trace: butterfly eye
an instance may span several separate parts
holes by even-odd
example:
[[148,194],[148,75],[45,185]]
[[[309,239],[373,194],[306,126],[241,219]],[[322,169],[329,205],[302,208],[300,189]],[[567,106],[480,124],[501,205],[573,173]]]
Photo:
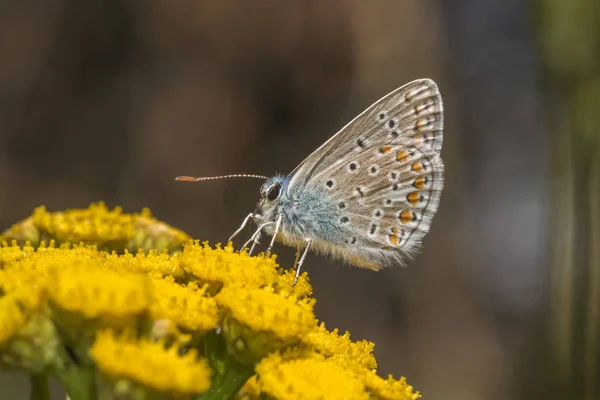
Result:
[[269,187],[268,191],[266,196],[269,201],[273,201],[277,199],[280,195],[281,183],[277,182]]

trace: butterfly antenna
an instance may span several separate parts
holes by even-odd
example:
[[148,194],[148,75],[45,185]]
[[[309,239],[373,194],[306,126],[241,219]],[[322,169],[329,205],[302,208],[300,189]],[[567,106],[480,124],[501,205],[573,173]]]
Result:
[[230,175],[226,175],[210,177],[201,177],[179,176],[174,179],[178,181],[195,182],[223,179],[232,178],[252,178],[265,180],[269,178],[261,175],[247,174],[234,174]]

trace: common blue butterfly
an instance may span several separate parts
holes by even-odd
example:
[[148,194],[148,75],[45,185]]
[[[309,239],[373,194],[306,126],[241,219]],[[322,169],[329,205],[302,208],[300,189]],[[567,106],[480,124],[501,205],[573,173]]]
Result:
[[252,244],[250,254],[254,249],[263,231],[273,237],[267,251],[271,250],[275,240],[298,249],[295,264],[297,279],[309,249],[343,260],[352,265],[375,270],[388,266],[401,265],[414,256],[430,226],[437,210],[444,184],[444,165],[440,155],[443,139],[443,103],[437,84],[428,78],[411,82],[386,95],[355,118],[309,156],[287,176],[234,175],[198,178],[182,176],[175,179],[186,181],[198,181],[234,177],[249,177],[266,179],[260,190],[260,199],[255,212],[248,215],[238,230],[231,236],[230,241],[252,220],[259,226],[244,247]]

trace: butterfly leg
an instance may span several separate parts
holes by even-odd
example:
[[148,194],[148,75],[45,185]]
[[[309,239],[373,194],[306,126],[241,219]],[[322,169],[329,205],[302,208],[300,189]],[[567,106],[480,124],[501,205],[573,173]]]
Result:
[[295,256],[295,260],[293,266],[294,269],[296,269],[299,261],[300,256],[302,251],[302,247],[300,245],[297,249],[296,255]]
[[273,234],[272,239],[269,246],[267,250],[267,254],[268,253],[271,251],[275,241],[277,234],[278,234],[281,227],[283,215],[279,215],[276,221],[276,222]]
[[241,225],[231,236],[228,241],[229,242],[231,242],[245,227],[249,221],[250,219],[254,219],[257,216],[253,213],[250,213],[244,220]]
[[[306,246],[302,255],[302,256],[296,266],[296,272],[294,281],[292,286],[295,286],[298,280],[300,273],[301,268],[304,262],[306,256],[310,247],[312,241],[309,237],[305,239],[306,243]],[[300,252],[300,247],[298,250],[298,255]]]
[[[242,248],[244,248],[248,247],[251,242],[254,242],[251,251],[257,243],[263,229],[267,226],[274,224],[274,222],[270,221],[260,225],[254,233],[250,238],[244,245]],[[252,254],[250,250],[249,255]]]
[[256,238],[253,242],[248,253],[250,256],[253,253],[255,248],[258,243],[259,245],[259,241],[262,235],[262,232],[259,232],[258,236]]

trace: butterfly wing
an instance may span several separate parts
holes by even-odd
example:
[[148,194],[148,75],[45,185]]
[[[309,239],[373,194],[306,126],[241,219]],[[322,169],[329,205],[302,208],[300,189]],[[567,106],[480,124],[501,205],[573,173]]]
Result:
[[316,173],[331,166],[333,162],[338,160],[350,152],[359,152],[366,143],[377,141],[385,141],[389,133],[391,139],[402,140],[408,137],[413,139],[415,144],[422,143],[440,153],[443,141],[443,102],[437,85],[432,79],[419,79],[406,84],[383,97],[351,121],[336,134],[312,153],[291,173],[292,179],[289,185],[302,185]]
[[437,209],[443,187],[444,166],[440,155],[443,139],[443,103],[437,86],[432,80],[422,79],[407,84],[384,97],[367,109],[311,155],[292,173],[289,190],[326,190],[330,199],[339,206],[340,221],[348,235],[343,241],[348,251],[336,253],[354,264],[375,269],[385,265],[403,263],[405,257],[413,255],[430,226]]

